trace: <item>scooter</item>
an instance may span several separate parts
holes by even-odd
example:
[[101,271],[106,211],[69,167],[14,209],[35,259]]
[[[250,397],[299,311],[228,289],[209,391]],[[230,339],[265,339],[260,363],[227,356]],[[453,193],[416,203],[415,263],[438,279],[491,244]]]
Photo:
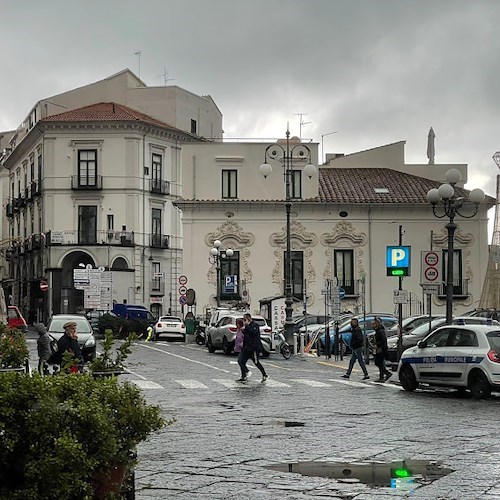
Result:
[[198,327],[195,332],[195,341],[197,345],[201,345],[201,346],[205,345],[206,341],[206,335],[204,331],[199,327]]
[[291,348],[286,339],[282,331],[274,334],[274,339],[279,341],[276,345],[275,350],[276,352],[280,352],[285,359],[287,360],[291,357],[292,351],[291,353]]

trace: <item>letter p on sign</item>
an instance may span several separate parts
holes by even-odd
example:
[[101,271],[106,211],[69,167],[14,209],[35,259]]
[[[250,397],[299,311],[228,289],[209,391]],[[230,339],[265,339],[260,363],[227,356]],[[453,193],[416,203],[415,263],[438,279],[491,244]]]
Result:
[[411,247],[407,246],[387,246],[386,257],[387,276],[410,276],[410,263]]

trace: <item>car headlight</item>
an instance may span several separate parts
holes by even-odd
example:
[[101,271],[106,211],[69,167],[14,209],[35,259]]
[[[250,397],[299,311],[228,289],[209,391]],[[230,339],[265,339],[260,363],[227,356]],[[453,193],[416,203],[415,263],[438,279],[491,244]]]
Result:
[[397,340],[393,341],[388,341],[388,343],[387,344],[389,349],[391,349],[397,347]]
[[86,341],[84,345],[84,347],[92,347],[96,345],[95,338],[92,334]]

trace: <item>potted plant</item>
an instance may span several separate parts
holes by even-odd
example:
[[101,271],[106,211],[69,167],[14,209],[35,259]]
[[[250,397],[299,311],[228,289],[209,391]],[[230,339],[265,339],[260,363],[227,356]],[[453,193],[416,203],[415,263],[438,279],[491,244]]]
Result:
[[115,340],[111,329],[105,330],[104,339],[102,343],[102,352],[97,355],[89,365],[89,370],[92,375],[97,377],[117,375],[124,373],[126,373],[124,363],[131,352],[131,347],[133,342],[136,338],[135,335],[130,334],[122,344],[113,352]]
[[27,347],[25,335],[20,330],[14,329],[0,323],[0,371],[24,371],[29,357],[29,352]]
[[32,377],[17,373],[5,373],[0,378],[0,487],[0,498],[24,499],[35,498],[104,498],[111,493],[120,494],[122,477],[136,462],[135,452],[136,446],[165,425],[160,408],[147,404],[139,389],[128,383],[119,383],[116,377],[99,379],[83,374],[42,377],[35,373]]

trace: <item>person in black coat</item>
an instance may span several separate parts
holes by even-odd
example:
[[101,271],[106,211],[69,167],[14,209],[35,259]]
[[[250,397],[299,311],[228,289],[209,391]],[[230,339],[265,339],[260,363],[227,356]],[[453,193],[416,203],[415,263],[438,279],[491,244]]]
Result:
[[351,341],[350,345],[352,352],[350,361],[348,369],[346,373],[341,377],[344,378],[349,379],[351,373],[355,363],[357,359],[362,370],[364,374],[363,380],[366,380],[370,378],[365,364],[364,362],[362,350],[364,341],[364,337],[358,322],[357,318],[351,318]]
[[57,341],[58,349],[58,354],[59,362],[62,361],[65,352],[70,352],[77,363],[83,365],[84,362],[80,347],[78,343],[77,327],[77,323],[73,321],[67,321],[63,326],[65,332],[61,338]]
[[388,350],[387,337],[385,329],[383,324],[379,318],[375,318],[371,323],[373,328],[375,332],[376,352],[374,356],[375,360],[375,364],[379,369],[379,379],[375,382],[384,382],[389,379],[392,375],[392,373],[388,371],[385,364],[385,360],[387,356]]
[[258,357],[263,348],[260,336],[260,329],[257,323],[254,321],[249,313],[245,313],[243,320],[245,326],[243,331],[244,335],[243,347],[238,360],[241,371],[241,377],[237,381],[246,383],[249,371],[246,365],[247,362],[250,358],[262,374],[262,378],[261,382],[264,383],[268,378],[265,370]]

